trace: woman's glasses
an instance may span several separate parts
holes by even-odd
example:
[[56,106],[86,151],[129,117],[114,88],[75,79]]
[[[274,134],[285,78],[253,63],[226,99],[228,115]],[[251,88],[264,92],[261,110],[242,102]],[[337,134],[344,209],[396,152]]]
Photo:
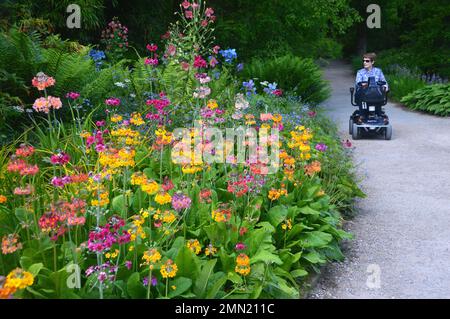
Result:
[[370,60],[365,60],[364,58],[363,62],[366,63],[370,63],[372,61]]

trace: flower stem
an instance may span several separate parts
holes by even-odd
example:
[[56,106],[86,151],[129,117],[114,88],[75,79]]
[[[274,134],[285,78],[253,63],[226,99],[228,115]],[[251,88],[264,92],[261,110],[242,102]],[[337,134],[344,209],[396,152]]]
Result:
[[148,280],[147,295],[147,299],[150,299],[151,282],[152,278],[152,270],[150,266],[149,267],[149,273]]
[[57,270],[57,263],[56,248],[56,241],[53,247],[53,254],[54,268],[54,272],[58,271]]
[[166,285],[165,296],[167,299],[168,293],[168,286],[169,278],[166,278]]

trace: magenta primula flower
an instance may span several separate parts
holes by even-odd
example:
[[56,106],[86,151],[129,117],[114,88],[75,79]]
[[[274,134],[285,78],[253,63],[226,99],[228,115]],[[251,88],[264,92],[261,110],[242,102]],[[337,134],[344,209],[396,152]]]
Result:
[[80,97],[80,93],[76,92],[70,92],[66,94],[66,98],[71,98],[69,99],[75,100]]
[[153,52],[157,51],[158,47],[157,45],[152,43],[153,44],[147,44],[146,48],[151,52]]
[[159,62],[157,58],[147,58],[145,59],[145,63],[146,65],[150,65],[154,66],[158,65]]
[[124,244],[129,242],[131,235],[127,231],[123,230],[120,233],[119,231],[121,227],[125,226],[124,220],[118,217],[113,216],[105,226],[101,226],[97,228],[89,233],[88,246],[88,250],[95,252],[102,252],[111,248],[113,244]]
[[146,101],[146,104],[150,106],[151,105],[152,105],[160,112],[169,105],[170,105],[170,101],[167,99],[164,98],[160,99],[151,99]]
[[54,176],[51,180],[51,184],[56,187],[63,187],[67,184],[71,183],[71,177],[69,176],[60,177]]
[[67,164],[70,160],[70,156],[64,152],[59,152],[61,153],[53,154],[50,159],[50,160],[52,164],[57,165],[63,165]]
[[106,105],[112,106],[116,106],[120,105],[121,102],[119,98],[109,98],[105,100]]
[[195,68],[206,68],[207,66],[207,62],[200,56],[195,56],[194,60],[194,64],[193,64]]

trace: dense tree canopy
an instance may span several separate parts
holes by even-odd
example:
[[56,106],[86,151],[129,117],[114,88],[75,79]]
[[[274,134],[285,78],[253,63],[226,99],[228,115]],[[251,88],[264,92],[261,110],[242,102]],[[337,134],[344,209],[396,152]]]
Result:
[[[396,49],[408,57],[408,61],[399,61],[405,64],[414,64],[425,71],[450,73],[447,61],[450,51],[450,3],[445,0],[432,0],[428,1],[414,0],[381,0],[376,2],[381,8],[381,29],[370,29],[366,28],[367,6],[374,1],[366,0],[311,0],[307,1],[291,0],[262,0],[258,1],[244,0],[211,0],[207,3],[215,9],[217,17],[216,35],[218,43],[237,49],[242,59],[258,56],[268,56],[289,53],[312,58],[329,58],[353,55],[365,50],[378,51],[389,49]],[[15,24],[31,28],[59,33],[62,37],[80,41],[81,43],[98,42],[102,27],[116,15],[130,29],[129,40],[139,49],[149,42],[158,42],[167,29],[169,24],[175,20],[174,12],[178,10],[181,0],[152,1],[142,0],[63,0],[59,1],[49,0],[36,1],[28,0],[8,0],[1,4],[0,24],[4,29]],[[69,3],[78,3],[82,10],[82,29],[69,30],[65,25],[67,14],[65,9]]]

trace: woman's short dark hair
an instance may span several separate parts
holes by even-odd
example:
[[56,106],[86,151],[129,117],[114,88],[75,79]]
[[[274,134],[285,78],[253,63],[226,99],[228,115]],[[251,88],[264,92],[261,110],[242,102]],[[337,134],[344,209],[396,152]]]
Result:
[[369,58],[372,62],[376,60],[376,54],[372,52],[368,52],[370,53],[365,53],[363,56],[363,58]]

